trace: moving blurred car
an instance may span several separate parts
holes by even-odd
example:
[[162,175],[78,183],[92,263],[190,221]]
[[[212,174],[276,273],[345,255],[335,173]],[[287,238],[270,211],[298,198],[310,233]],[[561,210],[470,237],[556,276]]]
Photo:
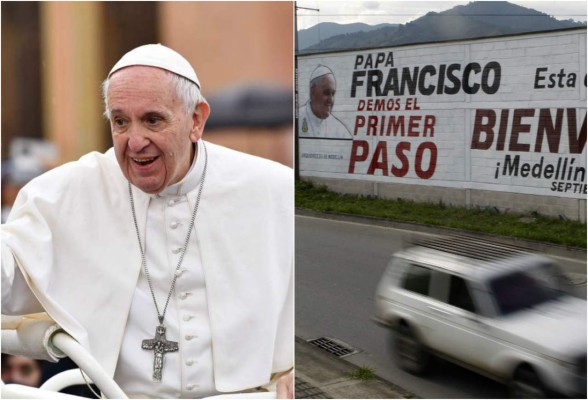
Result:
[[443,357],[508,385],[510,396],[518,398],[539,398],[552,396],[586,397],[587,301],[568,294],[564,284],[564,276],[551,259],[514,248],[472,238],[458,236],[421,242],[394,255],[377,288],[375,300],[377,322],[393,329],[393,347],[398,365],[409,373],[420,374],[426,371],[432,354]]

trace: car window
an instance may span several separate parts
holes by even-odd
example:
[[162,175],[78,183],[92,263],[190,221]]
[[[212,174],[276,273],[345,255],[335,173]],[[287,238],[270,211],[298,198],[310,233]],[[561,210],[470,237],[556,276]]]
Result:
[[450,281],[449,295],[448,302],[449,304],[471,312],[475,312],[475,307],[466,282],[463,278],[456,276],[452,275]]
[[561,276],[557,267],[552,264],[541,264],[529,268],[525,270],[517,271],[504,275],[494,279],[490,282],[490,288],[500,311],[503,315],[507,315],[516,312],[534,307],[549,301],[555,300],[564,295],[561,286]]
[[405,289],[417,293],[425,295],[429,295],[429,287],[431,279],[431,270],[428,268],[412,264],[409,267],[404,279],[402,286]]

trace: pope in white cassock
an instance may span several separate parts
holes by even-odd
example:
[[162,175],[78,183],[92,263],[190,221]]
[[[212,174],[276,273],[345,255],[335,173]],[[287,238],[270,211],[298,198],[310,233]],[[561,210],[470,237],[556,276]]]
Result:
[[[88,350],[131,398],[195,398],[226,392],[247,391],[268,384],[273,377],[293,368],[294,337],[293,324],[293,174],[290,168],[201,140],[210,107],[200,93],[200,83],[193,68],[181,55],[162,45],[145,45],[130,51],[114,66],[103,85],[106,114],[110,122],[114,146],[104,154],[93,152],[36,178],[21,190],[6,224],[2,226],[2,314],[19,315],[44,311]],[[292,396],[291,374],[278,381],[278,394]]]
[[345,139],[352,140],[352,136],[345,124],[332,114],[332,109],[334,105],[334,98],[336,91],[336,83],[333,72],[327,66],[319,65],[312,73],[310,79],[310,91],[309,100],[299,110],[299,137],[304,138],[312,138]]

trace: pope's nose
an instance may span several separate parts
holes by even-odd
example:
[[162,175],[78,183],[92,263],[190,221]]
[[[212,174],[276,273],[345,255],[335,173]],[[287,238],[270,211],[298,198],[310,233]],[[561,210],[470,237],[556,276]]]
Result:
[[149,145],[150,142],[146,135],[136,129],[130,132],[129,135],[128,145],[129,149],[133,152],[139,152]]

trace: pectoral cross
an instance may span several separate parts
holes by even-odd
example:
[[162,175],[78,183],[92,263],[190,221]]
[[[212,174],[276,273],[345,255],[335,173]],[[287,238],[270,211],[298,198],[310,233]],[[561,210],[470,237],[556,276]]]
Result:
[[156,382],[160,382],[162,378],[162,372],[165,352],[177,352],[179,348],[177,342],[167,340],[165,336],[166,328],[162,323],[156,329],[156,333],[154,339],[147,339],[142,341],[142,349],[147,350],[154,350],[153,379]]

